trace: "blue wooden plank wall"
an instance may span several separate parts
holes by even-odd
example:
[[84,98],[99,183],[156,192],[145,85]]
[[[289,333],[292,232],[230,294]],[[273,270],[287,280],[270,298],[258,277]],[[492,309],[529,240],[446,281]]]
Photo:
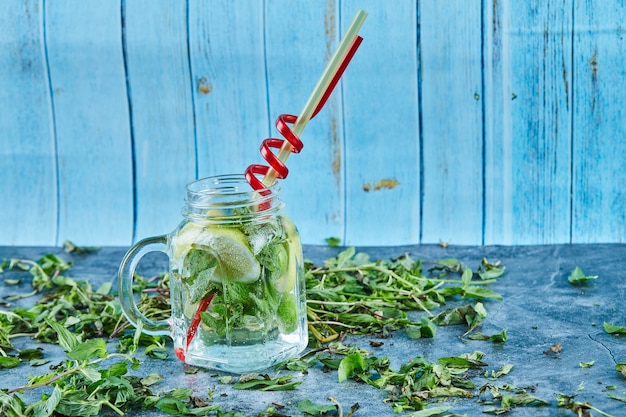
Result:
[[232,1],[228,0],[5,0],[0,3],[0,245],[54,245],[69,239],[80,245],[127,245],[141,238],[171,231],[179,221],[185,184],[197,178],[223,173],[242,173],[248,164],[262,162],[258,147],[264,138],[277,135],[272,123],[280,113],[298,114],[358,8],[370,14],[360,33],[365,39],[325,109],[305,127],[303,153],[289,157],[290,176],[281,183],[287,213],[296,221],[305,243],[321,244],[330,236],[350,245],[383,245],[448,242],[452,244],[533,244],[626,241],[626,93],[625,1],[619,0],[395,0]]

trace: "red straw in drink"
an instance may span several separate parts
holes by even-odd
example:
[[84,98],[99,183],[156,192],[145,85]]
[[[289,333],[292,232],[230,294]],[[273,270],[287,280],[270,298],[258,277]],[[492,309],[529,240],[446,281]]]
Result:
[[[254,164],[247,167],[245,177],[253,189],[258,190],[265,188],[273,184],[276,179],[283,179],[287,176],[288,172],[285,162],[290,153],[298,153],[304,145],[299,138],[305,126],[322,108],[347,67],[363,39],[357,34],[368,14],[359,9],[345,35],[327,66],[299,116],[280,114],[275,123],[277,129],[285,139],[269,138],[262,142],[260,152],[269,165]],[[279,149],[278,153],[274,154],[271,149]],[[264,175],[263,180],[259,179],[258,175]],[[289,128],[289,124],[293,124],[293,128]]]

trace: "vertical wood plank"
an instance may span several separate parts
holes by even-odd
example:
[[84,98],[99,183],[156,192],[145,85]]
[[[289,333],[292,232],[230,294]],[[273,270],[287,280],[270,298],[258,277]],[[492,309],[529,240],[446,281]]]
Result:
[[135,239],[171,232],[182,219],[180,212],[182,207],[186,184],[196,178],[196,164],[194,122],[187,38],[187,3],[179,1],[160,1],[156,4],[152,1],[129,1],[124,3],[126,56],[128,82],[132,101],[132,120],[135,165],[136,213]]
[[[512,194],[503,198],[511,198],[511,208],[502,206],[511,213],[511,224],[502,226],[510,229],[513,244],[569,243],[570,214],[571,155],[572,57],[572,4],[571,0],[553,0],[530,4],[512,1],[506,4],[510,9],[511,26],[508,32],[508,49],[510,64],[507,69],[511,81],[510,132],[505,132],[505,141],[510,133],[512,165],[498,163],[508,156],[491,159],[495,163],[487,170],[489,177],[510,168],[511,173],[503,172],[503,176],[510,176],[512,183],[506,190]],[[498,198],[492,194],[489,198]]]
[[626,43],[625,36],[626,6],[623,1],[612,1],[588,0],[575,3],[574,49],[575,53],[574,70],[574,98],[573,179],[572,242],[626,242],[626,237],[626,110],[626,99],[623,88],[626,84]]
[[[328,60],[335,50],[339,40],[339,5],[337,0],[300,2],[296,8],[289,0],[266,1],[266,57],[270,129],[272,137],[280,137],[274,126],[275,119],[282,113],[298,115],[302,109],[321,75]],[[344,163],[342,114],[339,87],[337,87],[321,112],[307,124],[301,139],[304,143],[304,150],[299,154],[290,156],[287,163],[290,172],[288,178],[281,182],[281,197],[286,203],[286,212],[294,221],[298,227],[304,243],[323,244],[325,239],[332,236],[343,238],[344,224]],[[354,71],[352,64],[346,72],[347,77]]]
[[346,27],[359,7],[369,13],[361,33],[364,40],[345,77],[343,91],[346,140],[346,243],[364,245],[387,245],[420,242],[420,160],[418,108],[417,15],[415,2],[395,2],[392,8],[386,2],[371,1],[343,1],[342,6],[342,28]]
[[427,243],[442,241],[458,244],[481,244],[483,236],[483,163],[482,100],[481,57],[481,0],[457,0],[444,2],[430,1],[420,3],[420,27],[422,79],[421,85],[423,148],[423,221],[422,242]]
[[512,131],[511,108],[513,104],[513,98],[511,90],[511,56],[513,52],[510,45],[511,23],[508,1],[488,1],[483,11],[484,23],[483,35],[485,108],[484,118],[485,164],[485,203],[484,244],[513,244],[515,237],[512,232],[513,225],[512,202],[514,190],[512,175],[513,156],[512,151]]
[[259,149],[260,143],[268,135],[268,124],[265,70],[264,41],[264,17],[263,2],[246,2],[244,7],[234,7],[232,2],[227,0],[214,1],[190,0],[189,5],[189,34],[194,106],[196,123],[198,170],[198,177],[221,174],[241,174],[249,164],[258,162],[260,158]]
[[13,0],[0,3],[0,37],[3,47],[0,53],[0,130],[0,245],[50,245],[56,243],[57,221],[57,199],[53,125],[43,35],[43,12],[40,0]]
[[46,2],[46,37],[56,125],[60,212],[58,243],[68,238],[79,244],[128,244],[132,233],[132,179],[129,118],[122,56],[120,2],[101,2],[97,0],[87,0],[82,2],[64,1]]

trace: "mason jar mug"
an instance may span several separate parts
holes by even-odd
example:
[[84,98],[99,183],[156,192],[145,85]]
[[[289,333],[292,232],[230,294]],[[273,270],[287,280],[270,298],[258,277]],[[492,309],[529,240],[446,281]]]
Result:
[[[308,340],[303,262],[301,245],[298,232],[292,221],[282,213],[284,204],[279,199],[278,184],[259,190],[252,190],[243,175],[223,175],[197,180],[187,185],[183,220],[171,234],[142,239],[128,251],[119,268],[118,276],[121,307],[129,322],[136,327],[141,321],[143,332],[153,335],[172,335],[176,357],[188,364],[236,373],[246,373],[259,371],[296,356],[306,347]],[[169,259],[171,317],[164,321],[152,321],[139,312],[133,293],[133,278],[136,267],[143,256],[152,251],[165,252]]]

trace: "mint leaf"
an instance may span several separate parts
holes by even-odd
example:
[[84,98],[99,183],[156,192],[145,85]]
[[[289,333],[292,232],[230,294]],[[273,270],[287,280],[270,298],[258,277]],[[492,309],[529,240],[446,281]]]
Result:
[[506,329],[503,329],[500,333],[492,335],[489,338],[490,341],[494,343],[503,343],[507,341],[507,336]]
[[576,285],[583,285],[589,282],[598,278],[598,276],[585,275],[580,267],[576,266],[572,273],[569,275],[568,280],[571,284]]
[[314,403],[307,399],[305,399],[298,402],[297,406],[299,411],[305,414],[316,416],[321,416],[327,413],[331,412],[335,412],[338,408],[333,404],[325,404],[319,405]]
[[467,337],[471,340],[486,341],[490,341],[494,343],[503,343],[507,341],[507,336],[506,329],[503,329],[501,332],[493,335],[487,335],[480,332],[475,333]]
[[60,402],[62,398],[62,392],[59,386],[55,386],[53,391],[51,395],[44,401],[36,405],[33,410],[35,416],[40,417],[50,417]]
[[108,352],[107,353],[106,342],[102,339],[91,339],[87,341],[76,346],[70,351],[66,354],[70,359],[79,360],[84,360],[88,361],[97,358],[103,358],[107,356]]
[[463,297],[466,297],[478,299],[491,299],[502,300],[503,298],[501,295],[493,291],[483,287],[473,286],[470,286],[463,288]]
[[74,350],[80,343],[77,337],[62,325],[59,323],[46,318],[45,322],[56,331],[58,338],[58,342],[61,347],[67,352]]
[[293,376],[289,375],[281,377],[271,378],[266,375],[261,375],[260,377],[248,379],[244,382],[238,382],[233,385],[233,389],[242,389],[240,390],[253,389],[263,391],[279,391],[292,390],[302,383],[302,381],[292,381]]
[[343,382],[353,376],[358,372],[362,372],[365,368],[365,364],[364,359],[362,355],[358,353],[352,353],[344,357],[339,364],[338,373],[338,378],[339,382]]
[[18,366],[21,362],[19,358],[7,356],[8,357],[0,356],[0,369],[5,368],[13,368]]
[[452,368],[470,368],[483,366],[487,366],[487,364],[481,360],[484,356],[484,353],[479,351],[475,351],[468,354],[463,354],[459,356],[453,357],[445,357],[438,359],[438,362],[443,365]]
[[626,334],[626,327],[619,326],[611,324],[607,322],[604,322],[603,326],[605,331],[606,332],[610,334]]
[[408,337],[412,339],[425,338],[432,338],[436,336],[437,326],[431,320],[424,316],[421,316],[419,324],[408,324],[404,327]]

